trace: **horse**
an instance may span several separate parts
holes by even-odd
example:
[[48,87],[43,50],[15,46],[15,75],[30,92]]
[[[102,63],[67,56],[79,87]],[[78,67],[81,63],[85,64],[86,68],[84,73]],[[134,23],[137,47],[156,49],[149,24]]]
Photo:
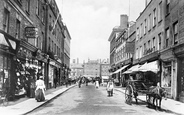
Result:
[[[156,86],[151,86],[150,88],[149,86],[148,93],[148,104],[151,104],[156,107],[157,110],[158,108],[161,109],[161,104],[162,98],[165,98],[166,99],[167,94],[166,90],[162,87]],[[150,101],[152,96],[153,100],[152,104]],[[155,103],[156,101],[156,105]]]

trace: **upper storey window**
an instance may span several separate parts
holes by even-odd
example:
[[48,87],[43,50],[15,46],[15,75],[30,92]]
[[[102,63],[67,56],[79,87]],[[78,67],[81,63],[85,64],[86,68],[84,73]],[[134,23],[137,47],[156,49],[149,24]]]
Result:
[[166,15],[170,13],[170,0],[166,0]]
[[30,12],[30,0],[26,0],[26,10],[29,14]]
[[158,12],[158,21],[161,21],[162,20],[161,15],[162,17],[162,2],[159,3]]
[[3,30],[8,33],[9,31],[9,23],[10,13],[5,7],[4,10],[4,15],[3,26]]
[[165,45],[167,48],[169,45],[169,40],[170,34],[169,30],[171,29],[167,28],[166,30],[166,34]]
[[153,27],[157,26],[156,25],[156,9],[154,9],[153,12]]

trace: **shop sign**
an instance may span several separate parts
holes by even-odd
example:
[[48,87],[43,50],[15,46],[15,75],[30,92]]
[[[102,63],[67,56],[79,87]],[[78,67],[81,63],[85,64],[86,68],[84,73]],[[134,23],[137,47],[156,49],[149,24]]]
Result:
[[38,28],[34,27],[26,27],[25,30],[25,36],[28,38],[37,38],[38,36]]

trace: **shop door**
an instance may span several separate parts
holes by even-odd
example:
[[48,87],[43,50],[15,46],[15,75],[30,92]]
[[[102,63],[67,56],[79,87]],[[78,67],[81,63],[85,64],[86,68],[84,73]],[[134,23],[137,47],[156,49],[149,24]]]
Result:
[[180,70],[179,68],[179,73],[178,76],[179,74],[178,81],[179,85],[178,83],[179,96],[179,100],[183,102],[184,102],[184,59],[181,60],[181,65],[179,65]]

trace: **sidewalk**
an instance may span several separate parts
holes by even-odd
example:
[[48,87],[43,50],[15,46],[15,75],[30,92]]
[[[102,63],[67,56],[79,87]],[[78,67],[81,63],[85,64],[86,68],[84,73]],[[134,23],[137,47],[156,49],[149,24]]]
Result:
[[61,86],[55,89],[48,90],[44,93],[46,93],[46,100],[43,102],[38,102],[34,99],[36,98],[28,98],[26,99],[27,98],[14,102],[10,102],[10,104],[6,107],[1,106],[0,109],[1,115],[22,115],[30,112],[43,105],[51,100],[56,97],[63,93],[69,89],[75,86],[75,84],[67,87],[65,86]]
[[[173,113],[179,115],[184,115],[184,103],[177,101],[176,101],[172,99],[166,99],[168,100],[163,99],[162,102],[162,106],[161,104],[162,109],[166,110],[166,112]],[[125,94],[125,88],[120,87],[116,87],[115,90],[117,90]],[[142,101],[146,102],[146,96],[138,96],[138,98],[141,102]]]

